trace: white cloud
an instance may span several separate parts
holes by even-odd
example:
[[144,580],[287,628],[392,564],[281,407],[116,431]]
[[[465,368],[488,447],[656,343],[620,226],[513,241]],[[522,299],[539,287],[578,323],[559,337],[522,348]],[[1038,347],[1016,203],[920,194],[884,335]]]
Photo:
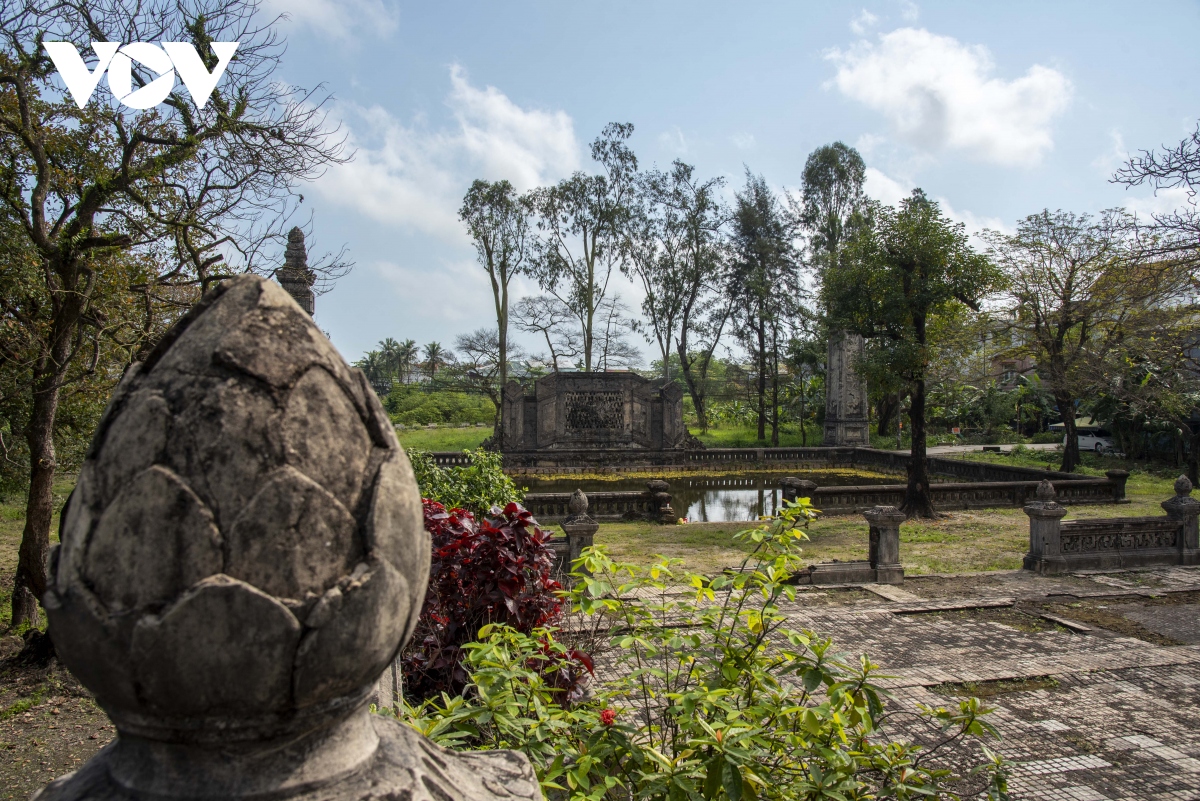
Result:
[[916,3],[911,0],[900,0],[901,17],[908,22],[915,22],[919,16],[919,8]]
[[1119,130],[1113,129],[1110,133],[1111,147],[1103,152],[1092,161],[1092,166],[1097,168],[1102,173],[1109,177],[1127,162],[1129,153],[1125,145],[1123,137]]
[[868,196],[888,206],[894,206],[911,194],[912,186],[908,186],[892,178],[875,168],[870,167],[865,170],[865,181],[864,190]]
[[878,23],[879,18],[875,15],[864,8],[859,15],[850,22],[850,29],[857,35],[863,35],[868,30]]
[[1131,197],[1124,203],[1124,207],[1140,217],[1148,218],[1156,214],[1170,214],[1188,207],[1194,207],[1186,189],[1182,187],[1175,187],[1158,190],[1158,192],[1140,197]]
[[381,222],[405,225],[458,243],[464,235],[456,214],[463,195],[473,178],[509,179],[520,192],[558,179],[579,168],[579,147],[570,117],[563,111],[523,110],[495,87],[478,88],[470,84],[463,69],[456,65],[450,70],[451,90],[446,101],[456,125],[431,131],[419,120],[408,126],[380,107],[348,107],[345,121],[356,156],[350,163],[333,168],[316,183],[319,191],[331,200],[353,208]]
[[398,9],[392,0],[267,0],[264,7],[273,14],[286,14],[290,20],[297,24],[309,27],[332,38],[344,40],[351,38],[352,34],[365,32],[379,36],[385,36],[395,30],[399,21]]
[[[865,172],[865,183],[864,190],[867,195],[889,206],[895,206],[903,199],[909,197],[914,187],[910,182],[894,179],[876,168],[868,167]],[[945,198],[934,198],[940,206],[943,213],[952,221],[963,223],[968,233],[972,235],[973,243],[976,247],[982,247],[982,242],[977,239],[977,235],[986,228],[1010,233],[1012,228],[999,218],[979,216],[968,210],[955,209]]]
[[832,83],[845,95],[883,114],[901,138],[924,150],[958,149],[995,163],[1014,165],[1036,163],[1053,145],[1050,122],[1067,107],[1072,89],[1070,81],[1059,71],[1035,64],[1021,77],[1008,81],[992,76],[995,64],[984,46],[967,46],[950,37],[939,36],[922,29],[904,28],[880,35],[877,45],[864,40],[845,50],[834,49],[825,56],[838,67]]

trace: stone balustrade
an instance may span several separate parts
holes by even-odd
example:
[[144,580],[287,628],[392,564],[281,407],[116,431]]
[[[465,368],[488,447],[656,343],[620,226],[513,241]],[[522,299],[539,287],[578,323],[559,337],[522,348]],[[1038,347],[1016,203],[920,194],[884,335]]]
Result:
[[[678,518],[672,506],[668,483],[664,481],[649,481],[646,491],[593,492],[586,495],[589,514],[595,520],[605,522],[643,520],[659,523],[675,523]],[[543,524],[564,521],[571,515],[571,503],[574,493],[528,493],[524,500],[525,507]]]
[[1024,568],[1043,574],[1056,574],[1080,570],[1101,570],[1158,565],[1200,565],[1200,546],[1197,533],[1200,503],[1190,497],[1192,485],[1183,475],[1174,484],[1176,496],[1162,503],[1167,515],[1160,517],[1134,517],[1061,521],[1068,511],[1057,500],[1058,488],[1047,481],[1040,482],[1035,498],[1023,507],[1030,520],[1029,550],[1024,559]]

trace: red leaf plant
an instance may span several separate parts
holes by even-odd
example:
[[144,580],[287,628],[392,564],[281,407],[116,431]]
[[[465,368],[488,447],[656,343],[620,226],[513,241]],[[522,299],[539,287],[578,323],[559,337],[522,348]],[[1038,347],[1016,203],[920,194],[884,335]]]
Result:
[[[485,624],[504,624],[526,634],[557,622],[562,614],[560,599],[554,594],[561,586],[550,577],[554,554],[548,543],[552,534],[540,528],[530,512],[517,503],[491,508],[487,517],[478,523],[471,512],[459,508],[448,510],[440,503],[423,498],[424,525],[433,540],[430,578],[418,625],[403,659],[404,691],[412,700],[425,700],[445,692],[452,695],[461,693],[469,678],[462,665],[464,644],[474,640]],[[586,655],[572,650],[565,661],[551,658],[540,665],[547,683],[567,693],[566,703],[580,699],[586,678],[581,667],[591,673],[591,660]],[[554,657],[547,643],[545,654]]]

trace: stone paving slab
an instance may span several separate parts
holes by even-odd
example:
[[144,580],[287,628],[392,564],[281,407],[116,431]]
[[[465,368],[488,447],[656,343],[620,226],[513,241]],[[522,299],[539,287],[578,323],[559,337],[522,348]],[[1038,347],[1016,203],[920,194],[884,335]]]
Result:
[[[987,619],[989,610],[1015,613],[1023,604],[1068,594],[1077,597],[1163,597],[1165,592],[1200,590],[1200,569],[1164,568],[1151,571],[1075,576],[1040,580],[1021,573],[969,584],[978,597],[935,598],[920,603],[873,601],[850,605],[806,606],[801,598],[785,607],[791,627],[808,629],[833,638],[839,650],[849,655],[868,654],[890,678],[879,681],[893,695],[888,709],[911,710],[918,703],[943,707],[955,702],[956,684],[1002,680],[1037,680],[1044,688],[1000,693],[984,699],[995,710],[990,719],[1004,737],[995,747],[1015,764],[1010,786],[1012,798],[1033,801],[1200,801],[1200,644],[1161,646],[1088,625],[1079,629],[1020,627]],[[1153,605],[1122,602],[1107,608],[1180,642],[1191,642],[1192,629],[1200,629],[1196,604]],[[928,730],[897,717],[899,732],[919,742],[930,742]],[[921,580],[905,582],[907,592],[921,595]]]

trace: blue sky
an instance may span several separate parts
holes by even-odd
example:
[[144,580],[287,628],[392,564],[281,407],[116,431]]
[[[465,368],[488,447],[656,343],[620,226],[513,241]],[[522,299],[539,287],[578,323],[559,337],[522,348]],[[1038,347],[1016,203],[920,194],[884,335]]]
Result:
[[[918,185],[970,228],[1011,228],[1017,219],[1045,208],[1090,212],[1124,204],[1142,213],[1178,204],[1182,196],[1126,190],[1107,181],[1129,152],[1181,140],[1200,118],[1199,54],[1193,44],[1200,17],[1197,2],[957,2],[779,3],[621,2],[392,3],[387,0],[269,0],[267,10],[286,11],[289,46],[281,77],[301,85],[326,84],[336,97],[332,110],[357,153],[352,163],[332,169],[304,193],[320,249],[348,248],[357,268],[317,302],[317,320],[351,361],[385,337],[451,344],[456,335],[494,322],[490,289],[454,214],[472,178],[509,179],[522,190],[591,167],[585,147],[610,120],[634,123],[633,147],[645,167],[683,157],[703,176],[722,175],[737,189],[746,166],[781,190],[796,190],[805,158],[814,148],[839,139],[860,149],[869,168],[868,192],[890,204]],[[619,279],[614,286],[632,307],[641,301],[631,284]],[[536,285],[522,281],[516,295],[536,293]]]

